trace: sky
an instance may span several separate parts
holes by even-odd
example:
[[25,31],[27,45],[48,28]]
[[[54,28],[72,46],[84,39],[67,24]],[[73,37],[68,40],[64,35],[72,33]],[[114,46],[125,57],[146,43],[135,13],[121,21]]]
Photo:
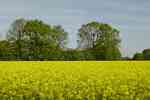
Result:
[[125,56],[133,56],[134,53],[141,51],[145,48],[150,48],[150,0],[0,0],[0,37],[3,38],[5,37],[6,33],[9,28],[11,23],[16,19],[22,17],[28,19],[33,19],[37,18],[44,21],[45,23],[57,25],[62,25],[64,29],[68,32],[69,32],[69,41],[68,47],[70,48],[74,48],[77,46],[76,39],[77,41],[77,36],[76,34],[81,25],[89,22],[94,21],[104,22],[110,24],[114,27],[120,30],[120,36],[122,40],[120,49],[121,47],[122,55]]

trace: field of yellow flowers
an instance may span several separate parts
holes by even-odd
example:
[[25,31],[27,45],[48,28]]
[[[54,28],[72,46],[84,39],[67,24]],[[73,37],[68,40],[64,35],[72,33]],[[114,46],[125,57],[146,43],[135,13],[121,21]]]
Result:
[[150,62],[144,62],[116,61],[100,62],[92,61],[62,62],[44,62],[23,62],[0,62],[0,100],[150,100]]

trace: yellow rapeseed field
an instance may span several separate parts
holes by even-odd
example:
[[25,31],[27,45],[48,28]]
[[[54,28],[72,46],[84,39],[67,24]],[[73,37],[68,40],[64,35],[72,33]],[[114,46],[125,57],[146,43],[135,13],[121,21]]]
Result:
[[64,62],[66,61],[50,62],[45,61],[43,62],[34,62],[30,61],[28,62],[23,62],[0,62],[0,100],[150,100],[150,62],[145,62],[115,61],[108,61],[104,62],[88,61]]

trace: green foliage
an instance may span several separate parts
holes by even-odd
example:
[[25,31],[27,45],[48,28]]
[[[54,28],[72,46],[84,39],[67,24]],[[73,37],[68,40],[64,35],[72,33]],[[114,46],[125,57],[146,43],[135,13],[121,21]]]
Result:
[[7,39],[11,45],[12,55],[16,56],[15,57],[14,59],[23,59],[27,60],[40,59],[44,59],[50,57],[52,57],[57,58],[55,57],[54,56],[56,51],[59,52],[60,50],[61,49],[65,47],[68,33],[60,26],[51,26],[47,24],[42,21],[35,19],[37,20],[30,20],[18,19],[14,21],[9,30],[7,35]]
[[137,53],[133,56],[133,60],[150,60],[150,49],[144,49],[142,53]]
[[10,47],[10,43],[7,41],[6,40],[2,40],[1,42],[0,40],[0,58],[3,59],[9,56],[10,52],[9,47],[10,49],[9,45]]
[[41,21],[37,20],[29,20],[24,27],[25,38],[24,38],[26,42],[26,47],[27,45],[26,49],[28,50],[27,52],[29,53],[27,53],[29,58],[32,59],[37,59],[41,57],[39,56],[43,56],[43,52],[50,52],[46,50],[48,49],[49,50],[48,48],[52,48],[55,47],[56,43],[55,42],[52,38],[52,36],[51,31],[52,31],[50,26]]
[[119,59],[121,56],[121,54],[119,48],[120,40],[119,35],[119,31],[116,29],[107,24],[103,23],[96,22],[92,22],[85,25],[81,25],[83,26],[79,29],[79,31],[78,35],[80,39],[79,42],[79,48],[87,49],[88,48],[92,48],[96,59],[111,60]]
[[[68,38],[68,33],[64,30],[62,26],[58,25],[50,25],[42,21],[37,19],[33,20],[33,19],[29,20],[21,18],[20,19],[16,19],[11,25],[7,33],[6,39],[0,41],[0,60],[74,60],[122,60],[130,60],[130,58],[122,58],[121,56],[120,47],[120,43],[121,41],[119,35],[119,31],[115,28],[108,24],[104,23],[97,22],[95,21],[82,25],[78,33],[78,48],[72,49],[71,50],[67,48]],[[149,49],[145,49],[142,53],[138,53],[134,55],[133,60],[150,60],[150,51]]]
[[133,60],[144,60],[144,57],[143,53],[137,53],[133,56]]
[[144,59],[146,60],[150,60],[150,49],[147,49],[143,50]]
[[8,30],[7,39],[8,40],[11,47],[10,47],[12,51],[12,55],[14,55],[16,59],[17,58],[22,58],[23,54],[23,49],[24,43],[23,39],[24,35],[23,31],[25,23],[26,23],[26,20],[22,18],[20,19],[18,19],[14,21],[11,25],[10,29]]
[[60,48],[65,48],[67,43],[67,39],[68,35],[67,37],[68,33],[66,32],[65,31],[62,27],[63,26],[58,25],[57,26],[53,26],[53,33],[54,33],[53,37],[57,44],[57,49]]

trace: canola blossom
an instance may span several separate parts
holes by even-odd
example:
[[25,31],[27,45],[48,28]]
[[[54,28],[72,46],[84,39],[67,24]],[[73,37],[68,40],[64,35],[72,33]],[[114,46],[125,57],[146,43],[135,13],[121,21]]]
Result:
[[103,61],[105,62],[97,61],[50,61],[52,62],[46,61],[41,62],[39,61],[33,61],[27,62],[20,61],[16,62],[0,62],[0,100],[150,100],[150,62],[138,61],[140,62],[132,61]]

